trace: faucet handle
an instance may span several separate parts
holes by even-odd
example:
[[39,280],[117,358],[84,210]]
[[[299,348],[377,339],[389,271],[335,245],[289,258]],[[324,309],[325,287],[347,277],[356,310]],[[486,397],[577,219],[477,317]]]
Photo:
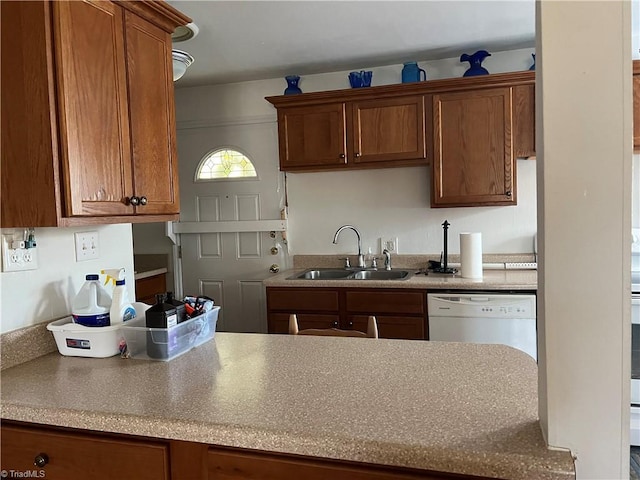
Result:
[[377,269],[378,265],[377,266],[377,261],[381,259],[381,257],[378,257],[375,256],[371,257],[371,263],[370,267],[373,269]]
[[351,268],[350,262],[350,258],[348,257],[342,257],[338,259],[340,260],[344,260],[345,262],[344,267],[345,269],[350,268]]

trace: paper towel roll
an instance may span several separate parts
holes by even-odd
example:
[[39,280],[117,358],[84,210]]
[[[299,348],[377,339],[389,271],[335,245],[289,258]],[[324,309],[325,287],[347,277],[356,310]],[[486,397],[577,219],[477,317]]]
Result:
[[460,248],[461,276],[465,278],[480,279],[483,277],[482,262],[482,240],[481,233],[477,232],[478,233],[460,233]]

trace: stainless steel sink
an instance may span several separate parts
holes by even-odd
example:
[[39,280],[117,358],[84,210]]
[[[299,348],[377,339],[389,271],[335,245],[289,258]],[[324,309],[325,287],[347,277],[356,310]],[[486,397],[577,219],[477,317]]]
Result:
[[336,269],[310,269],[288,278],[289,279],[324,280],[406,280],[411,276],[411,272],[407,270],[358,270]]
[[410,274],[410,272],[406,270],[365,270],[361,271],[358,271],[353,274],[353,279],[364,280],[400,280],[408,278]]
[[297,279],[322,280],[337,279],[345,279],[354,273],[348,270],[342,269],[312,269],[290,278]]

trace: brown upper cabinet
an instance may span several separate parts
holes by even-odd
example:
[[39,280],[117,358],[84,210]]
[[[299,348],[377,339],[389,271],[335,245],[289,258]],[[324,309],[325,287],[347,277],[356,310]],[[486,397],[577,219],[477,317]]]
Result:
[[267,97],[268,101],[277,106],[278,114],[280,157],[280,169],[284,171],[307,171],[334,170],[348,168],[377,168],[426,164],[424,95],[407,95],[378,98],[374,95],[361,95],[356,98],[349,98],[338,95],[320,102],[316,102],[317,94],[294,96]]
[[633,100],[634,104],[633,109],[633,131],[634,141],[633,143],[635,152],[640,152],[640,60],[634,60],[633,65]]
[[170,33],[177,27],[191,20],[164,2],[110,2],[85,0],[69,2],[1,2],[2,38],[2,227],[63,226],[109,223],[173,220],[178,219],[179,205],[174,100]]
[[535,157],[535,71],[519,72],[352,89],[270,97],[266,99],[277,108],[281,171],[307,171],[394,167],[431,164],[433,183],[432,206],[514,205],[516,201],[516,182],[515,157]]
[[432,197],[432,206],[438,207],[451,206],[493,205],[516,204],[514,159],[511,141],[512,109],[511,100],[511,89],[507,87],[498,88],[436,94],[433,95],[434,135]]

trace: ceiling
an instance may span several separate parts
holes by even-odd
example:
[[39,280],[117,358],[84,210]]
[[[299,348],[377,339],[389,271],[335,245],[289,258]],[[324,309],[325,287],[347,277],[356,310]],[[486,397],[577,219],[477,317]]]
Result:
[[170,4],[192,18],[199,28],[199,34],[192,39],[174,44],[174,48],[189,52],[196,59],[184,76],[175,83],[176,88],[191,86],[220,84],[279,77],[289,74],[306,75],[337,71],[360,69],[402,63],[409,60],[424,61],[455,57],[481,49],[493,51],[535,47],[535,0],[398,1],[216,1],[169,0]]

